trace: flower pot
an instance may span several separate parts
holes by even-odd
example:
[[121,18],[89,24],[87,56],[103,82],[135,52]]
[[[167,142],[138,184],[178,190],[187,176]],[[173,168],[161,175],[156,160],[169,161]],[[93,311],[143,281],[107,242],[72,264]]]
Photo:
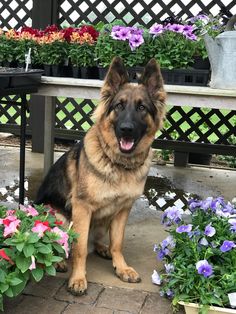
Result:
[[165,84],[177,85],[196,86],[207,86],[209,79],[210,75],[210,71],[208,70],[194,69],[173,69],[171,70],[162,68],[161,71],[164,81]]
[[82,67],[80,68],[81,74],[81,78],[86,79],[97,79],[99,78],[98,69],[97,67]]
[[210,68],[210,63],[208,58],[204,59],[203,58],[199,56],[196,56],[195,55],[194,60],[193,68],[196,69],[209,70]]
[[99,78],[100,80],[104,80],[108,70],[108,67],[103,67],[99,66],[98,68]]
[[144,67],[138,66],[134,67],[128,69],[129,77],[130,81],[133,82],[139,82],[139,80],[144,69]]
[[47,76],[51,76],[52,75],[51,72],[51,65],[45,64],[43,66],[44,71],[44,75]]
[[[208,314],[218,314],[216,313],[223,314],[236,314],[236,309],[225,308],[214,306],[210,306],[208,312]],[[198,304],[192,303],[186,303],[181,301],[179,304],[183,305],[185,309],[185,313],[188,314],[198,314],[200,306]]]
[[62,66],[60,65],[53,65],[51,66],[52,76],[54,77],[58,77],[62,76]]
[[72,76],[75,78],[80,78],[81,76],[81,72],[79,67],[77,66],[72,66]]

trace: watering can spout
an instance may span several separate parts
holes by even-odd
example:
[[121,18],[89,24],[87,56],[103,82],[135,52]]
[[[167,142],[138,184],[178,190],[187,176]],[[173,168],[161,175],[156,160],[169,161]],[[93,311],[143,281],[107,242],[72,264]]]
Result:
[[211,66],[213,72],[216,72],[218,67],[219,62],[220,48],[215,39],[214,39],[206,33],[203,37],[204,39],[204,40]]

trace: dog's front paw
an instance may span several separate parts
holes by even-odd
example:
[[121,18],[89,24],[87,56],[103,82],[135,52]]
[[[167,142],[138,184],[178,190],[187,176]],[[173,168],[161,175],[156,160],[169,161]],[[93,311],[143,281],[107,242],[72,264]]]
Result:
[[76,296],[80,296],[86,294],[87,288],[87,281],[85,277],[83,278],[75,278],[71,277],[69,280],[68,289],[68,291],[72,294]]
[[141,282],[141,279],[138,273],[131,267],[126,267],[128,268],[120,269],[116,269],[116,273],[117,275],[122,281],[132,283],[136,283]]

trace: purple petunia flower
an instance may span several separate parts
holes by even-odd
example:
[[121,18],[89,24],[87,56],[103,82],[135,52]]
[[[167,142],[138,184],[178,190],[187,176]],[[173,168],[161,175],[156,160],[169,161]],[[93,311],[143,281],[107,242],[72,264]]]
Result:
[[162,218],[162,223],[164,223],[168,225],[168,226],[174,223],[177,224],[181,221],[182,214],[184,213],[183,209],[179,208],[175,206],[171,207],[170,207],[165,210],[163,215]]
[[231,224],[230,230],[233,232],[236,232],[236,219],[229,219],[229,223]]
[[229,251],[234,248],[236,247],[236,245],[233,241],[225,240],[221,246],[220,248],[221,252],[225,252]]
[[183,34],[186,38],[190,40],[195,41],[197,40],[197,37],[194,33],[190,32],[184,32]]
[[173,248],[175,247],[175,243],[173,237],[170,235],[164,239],[161,243],[161,247],[164,248],[168,247]]
[[162,33],[163,33],[163,31],[164,29],[162,24],[155,23],[150,29],[149,32],[150,34],[154,35],[154,37]]
[[183,28],[184,26],[180,24],[168,24],[166,27],[166,29],[171,31],[179,33],[183,33]]
[[208,277],[212,275],[213,273],[213,269],[211,265],[209,264],[207,260],[201,260],[196,263],[196,268],[198,272],[198,274],[200,274],[204,276],[204,277]]
[[176,232],[179,233],[185,233],[185,232],[187,233],[191,231],[192,229],[192,224],[187,224],[189,225],[182,225],[176,228]]
[[215,235],[216,231],[216,229],[215,228],[211,226],[211,222],[210,224],[208,224],[205,228],[204,234],[209,237],[211,237]]
[[138,34],[132,34],[129,39],[129,45],[132,51],[133,51],[138,47],[144,43],[144,40],[142,35]]
[[161,248],[158,250],[157,257],[161,260],[166,256],[170,254],[170,250],[168,248],[164,248],[164,249]]

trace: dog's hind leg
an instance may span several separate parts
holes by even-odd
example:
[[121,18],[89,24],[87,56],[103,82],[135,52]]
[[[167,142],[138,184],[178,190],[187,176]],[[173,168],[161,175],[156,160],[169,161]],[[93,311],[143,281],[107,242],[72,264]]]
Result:
[[131,267],[126,264],[124,257],[122,253],[122,248],[124,236],[124,231],[130,210],[130,207],[129,209],[125,209],[120,211],[113,219],[111,223],[110,230],[110,250],[112,257],[113,262],[113,266],[115,270],[117,276],[123,281],[132,283],[136,283],[141,281],[141,279],[138,273]]
[[94,249],[97,254],[102,257],[106,259],[112,259],[112,258],[109,247],[108,245],[104,244],[104,238],[107,233],[107,226],[102,223],[103,222],[98,223],[98,222],[93,225],[94,247]]

